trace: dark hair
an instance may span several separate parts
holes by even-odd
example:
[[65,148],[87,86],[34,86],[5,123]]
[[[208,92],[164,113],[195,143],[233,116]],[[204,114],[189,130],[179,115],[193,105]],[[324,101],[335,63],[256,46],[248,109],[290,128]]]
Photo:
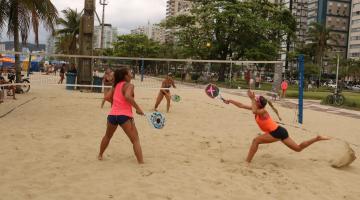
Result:
[[114,75],[114,85],[112,86],[116,87],[116,85],[120,82],[125,80],[126,75],[128,75],[129,71],[130,70],[126,67],[121,67],[123,68],[117,69],[115,70]]
[[263,108],[267,105],[268,102],[266,98],[262,96],[260,96],[259,98],[259,102],[262,109]]

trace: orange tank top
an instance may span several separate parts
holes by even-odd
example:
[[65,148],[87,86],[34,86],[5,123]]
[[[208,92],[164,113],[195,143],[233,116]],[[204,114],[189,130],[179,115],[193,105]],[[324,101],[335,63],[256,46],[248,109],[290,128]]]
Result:
[[115,88],[113,96],[113,104],[110,112],[109,115],[122,115],[130,117],[133,117],[132,108],[131,104],[128,102],[126,100],[123,94],[123,87],[125,84],[124,80],[123,82],[118,83]]
[[274,131],[278,128],[278,124],[272,120],[272,119],[268,113],[267,112],[264,116],[256,115],[255,116],[256,123],[257,123],[260,129],[266,133],[270,133]]

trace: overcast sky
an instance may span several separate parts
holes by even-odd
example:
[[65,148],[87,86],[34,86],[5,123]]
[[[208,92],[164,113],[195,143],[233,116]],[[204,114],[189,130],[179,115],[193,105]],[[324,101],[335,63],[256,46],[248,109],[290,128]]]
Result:
[[[105,13],[105,23],[110,23],[113,27],[117,27],[121,33],[129,33],[131,29],[133,29],[141,25],[145,25],[149,21],[152,23],[157,23],[161,20],[165,18],[166,14],[166,0],[108,0],[109,4],[106,8]],[[63,10],[67,8],[78,9],[78,13],[83,9],[84,5],[84,0],[52,0],[53,3],[57,8],[60,14],[62,9]],[[40,42],[45,43],[49,34],[42,28],[40,32]],[[95,0],[96,2],[96,10],[101,19],[102,12],[102,8],[99,4],[99,0]],[[6,36],[3,32],[2,36],[1,41],[6,41],[10,39]],[[28,40],[33,43],[34,37],[32,33]],[[98,24],[97,18],[94,25]]]

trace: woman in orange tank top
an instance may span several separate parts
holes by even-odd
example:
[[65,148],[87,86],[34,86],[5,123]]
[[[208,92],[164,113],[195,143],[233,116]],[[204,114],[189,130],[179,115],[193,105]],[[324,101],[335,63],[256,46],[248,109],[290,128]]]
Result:
[[125,68],[122,68],[115,71],[114,78],[114,85],[112,89],[106,94],[105,100],[112,103],[112,107],[110,112],[107,118],[107,127],[106,132],[101,142],[99,156],[98,154],[98,159],[101,160],[103,159],[103,154],[107,147],[112,137],[118,126],[120,126],[126,134],[132,143],[134,152],[138,162],[140,164],[144,163],[143,158],[142,151],[138,134],[137,128],[136,128],[132,114],[132,107],[136,109],[136,113],[140,115],[144,115],[143,110],[139,107],[134,98],[134,85],[130,83],[132,76],[129,69]]
[[327,140],[331,138],[322,136],[318,136],[309,140],[303,142],[299,144],[296,143],[290,138],[286,129],[278,125],[271,117],[265,108],[268,103],[281,121],[278,111],[273,105],[272,103],[262,96],[256,97],[254,93],[250,89],[248,92],[248,96],[252,102],[251,106],[245,105],[239,102],[232,100],[225,100],[224,102],[227,104],[232,104],[240,108],[251,110],[255,116],[255,120],[259,127],[259,128],[265,133],[253,139],[253,141],[248,153],[247,160],[246,158],[247,163],[250,163],[258,149],[258,146],[261,144],[274,143],[272,142],[282,141],[286,146],[295,151],[299,152],[314,143],[323,140]]

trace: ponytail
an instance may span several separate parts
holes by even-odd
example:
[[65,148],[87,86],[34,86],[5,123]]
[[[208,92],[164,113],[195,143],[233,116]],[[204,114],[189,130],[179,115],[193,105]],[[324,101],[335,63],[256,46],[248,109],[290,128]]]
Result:
[[271,101],[268,101],[268,103],[272,109],[276,114],[280,121],[282,120],[277,109],[275,107]]

